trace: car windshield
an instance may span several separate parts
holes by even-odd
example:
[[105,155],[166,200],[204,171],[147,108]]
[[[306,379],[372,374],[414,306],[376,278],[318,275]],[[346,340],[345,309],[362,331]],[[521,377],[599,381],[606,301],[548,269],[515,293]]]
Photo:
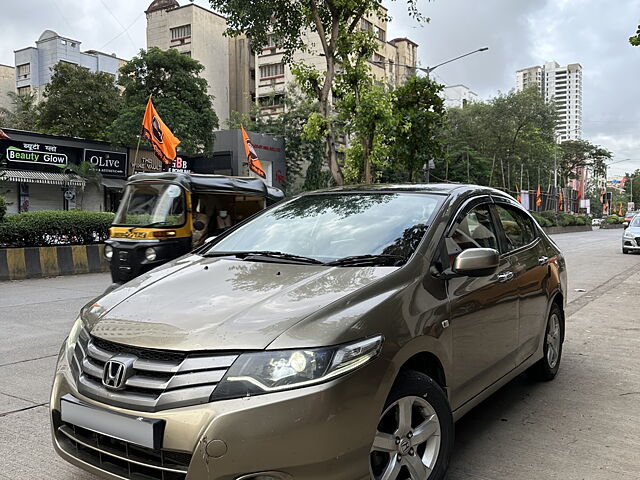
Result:
[[406,262],[424,235],[443,197],[430,194],[400,193],[366,193],[314,194],[298,197],[272,208],[223,238],[204,253],[262,251],[278,252],[307,257],[325,262],[357,256],[394,256]]
[[161,183],[141,183],[128,185],[123,196],[120,206],[114,220],[114,225],[129,226],[149,226],[153,225],[164,226],[179,226],[185,223],[185,203],[183,189],[176,185]]
[[636,228],[640,228],[640,215],[635,215],[631,221],[630,224],[630,226]]

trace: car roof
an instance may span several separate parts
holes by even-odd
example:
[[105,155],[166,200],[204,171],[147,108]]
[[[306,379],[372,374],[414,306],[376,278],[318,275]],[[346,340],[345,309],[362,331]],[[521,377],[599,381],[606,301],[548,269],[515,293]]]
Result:
[[427,184],[365,184],[338,186],[311,192],[307,192],[307,194],[320,193],[350,193],[373,192],[406,192],[429,193],[452,195],[472,194],[472,193],[497,195],[512,198],[502,191],[488,187],[470,184],[446,183],[429,183]]

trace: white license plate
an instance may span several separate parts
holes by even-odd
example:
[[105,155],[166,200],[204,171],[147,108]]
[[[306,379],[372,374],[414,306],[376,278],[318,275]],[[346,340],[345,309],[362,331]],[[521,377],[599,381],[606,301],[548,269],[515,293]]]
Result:
[[124,441],[154,449],[160,449],[164,430],[164,420],[130,416],[105,410],[82,402],[70,395],[65,395],[61,400],[61,417],[62,421]]

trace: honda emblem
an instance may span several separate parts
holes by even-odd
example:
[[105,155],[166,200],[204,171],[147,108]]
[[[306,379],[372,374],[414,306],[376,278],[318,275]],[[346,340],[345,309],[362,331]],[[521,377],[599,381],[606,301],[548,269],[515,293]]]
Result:
[[102,382],[105,387],[114,390],[120,390],[124,388],[125,382],[127,377],[126,373],[127,367],[125,363],[112,359],[107,361],[104,367]]

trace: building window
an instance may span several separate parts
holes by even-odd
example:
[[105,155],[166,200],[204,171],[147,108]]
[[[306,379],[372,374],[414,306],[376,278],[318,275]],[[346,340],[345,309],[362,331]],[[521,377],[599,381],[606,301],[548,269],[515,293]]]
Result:
[[373,31],[373,24],[369,21],[363,18],[362,20],[361,18],[361,30],[366,31]]
[[278,63],[276,64],[272,64],[260,66],[260,79],[271,78],[285,75],[284,74],[284,63]]
[[386,32],[382,28],[376,27],[377,29],[377,37],[379,41],[385,42],[386,40]]
[[191,51],[186,51],[182,52],[179,52],[182,54],[190,58],[191,58]]
[[264,108],[274,107],[279,107],[284,105],[284,94],[277,94],[258,98],[259,107]]
[[191,25],[189,24],[173,28],[170,29],[171,36],[171,40],[174,40],[189,37],[191,36]]
[[374,53],[372,57],[371,62],[377,66],[381,67],[381,68],[385,69],[386,60],[385,57],[377,53]]
[[18,79],[21,79],[28,78],[30,74],[30,63],[25,63],[27,64],[18,65],[17,68],[17,73]]
[[27,95],[30,93],[31,89],[31,87],[29,86],[26,86],[22,87],[18,87],[17,90],[17,94],[20,95]]

